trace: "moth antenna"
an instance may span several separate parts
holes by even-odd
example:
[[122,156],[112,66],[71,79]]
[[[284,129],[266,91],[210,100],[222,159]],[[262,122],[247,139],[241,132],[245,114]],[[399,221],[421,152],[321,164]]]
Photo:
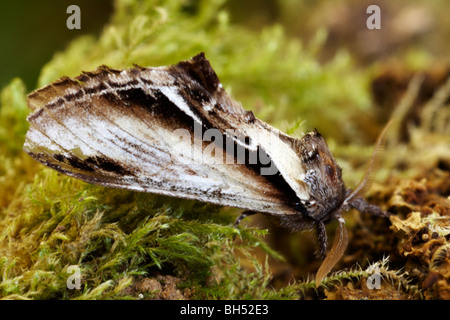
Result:
[[327,274],[328,274],[341,258],[346,250],[348,243],[348,236],[347,231],[345,225],[345,221],[341,216],[338,220],[339,223],[338,226],[332,247],[330,251],[321,265],[316,275],[315,281],[316,287],[318,287]]
[[375,144],[373,152],[365,175],[359,184],[347,197],[344,201],[344,206],[350,202],[356,197],[363,196],[370,188],[374,180],[375,173],[380,161],[380,154],[384,146],[388,129],[394,120],[392,118],[385,126],[382,131],[379,135]]

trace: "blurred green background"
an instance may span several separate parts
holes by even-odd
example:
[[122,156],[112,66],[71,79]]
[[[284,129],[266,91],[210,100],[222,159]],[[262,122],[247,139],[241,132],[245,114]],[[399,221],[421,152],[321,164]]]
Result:
[[[109,0],[44,0],[40,1],[21,0],[17,1],[0,1],[0,39],[1,43],[0,58],[0,87],[4,86],[14,77],[21,77],[29,89],[34,88],[40,71],[43,65],[48,62],[56,51],[61,50],[73,39],[83,34],[99,34],[103,26],[108,20],[113,10],[113,2]],[[82,30],[69,30],[66,26],[66,21],[69,16],[66,12],[68,6],[73,4],[80,6]]]
[[[344,0],[301,1],[295,0],[231,0],[224,3],[224,8],[230,12],[230,22],[241,24],[257,31],[268,25],[280,23],[288,35],[307,41],[322,27],[328,32],[327,49],[322,54],[324,59],[331,58],[338,48],[348,48],[354,57],[364,64],[369,64],[383,59],[404,56],[405,51],[412,53],[411,61],[406,61],[414,67],[421,68],[432,60],[449,60],[450,22],[446,15],[450,12],[450,1],[446,0],[427,1],[423,0],[374,1]],[[18,1],[1,1],[0,6],[0,40],[2,44],[0,52],[0,87],[4,86],[15,76],[23,79],[29,90],[35,88],[39,71],[45,63],[51,59],[55,52],[63,50],[71,40],[83,34],[99,35],[113,12],[114,2],[110,0],[45,0],[39,1],[22,0]],[[364,27],[368,15],[364,12],[369,4],[378,4],[382,10],[382,29],[378,31],[371,31]],[[66,12],[67,7],[73,4],[78,5],[81,10],[82,30],[69,30],[66,26],[66,19],[70,16]],[[194,7],[198,1],[185,0],[186,9]]]

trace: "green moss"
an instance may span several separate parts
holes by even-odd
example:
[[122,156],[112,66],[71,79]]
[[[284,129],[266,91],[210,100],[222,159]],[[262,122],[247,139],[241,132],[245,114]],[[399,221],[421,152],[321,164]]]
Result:
[[[200,299],[296,299],[310,296],[310,291],[318,292],[313,281],[308,281],[272,288],[273,271],[269,262],[283,257],[263,241],[268,231],[249,227],[231,228],[237,211],[197,202],[93,186],[59,174],[38,164],[21,151],[28,124],[25,119],[29,111],[26,105],[26,89],[20,79],[15,79],[0,92],[0,297],[16,299],[89,299],[183,298]],[[274,24],[255,32],[232,22],[222,0],[196,2],[116,0],[114,15],[99,37],[84,36],[72,41],[63,52],[58,52],[42,69],[37,86],[43,86],[64,75],[71,77],[105,64],[114,68],[125,68],[133,65],[156,66],[172,64],[203,51],[211,62],[227,91],[247,109],[252,109],[257,116],[293,135],[301,136],[301,131],[316,128],[324,135],[344,170],[344,179],[349,186],[356,185],[370,156],[371,146],[360,146],[373,138],[379,127],[369,121],[372,104],[368,88],[374,71],[357,67],[350,54],[342,50],[324,64],[318,60],[326,38],[326,29],[319,29],[308,45],[286,34],[283,26]],[[368,270],[354,267],[326,278],[328,298],[344,296],[342,284],[356,283],[368,275]],[[81,289],[67,289],[68,269],[71,265],[79,266],[81,273]],[[384,276],[391,277],[394,284],[402,284],[404,292],[420,297],[401,275],[384,268]],[[412,152],[400,147],[395,153],[412,160],[420,145],[416,137]],[[356,229],[362,223],[357,219],[349,219],[349,229]],[[389,169],[383,169],[380,173],[385,177]],[[293,248],[304,250],[298,243]],[[318,264],[312,263],[314,273]],[[313,249],[313,243],[304,241]]]
[[[131,285],[136,276],[152,277],[157,274],[172,274],[184,280],[180,286],[197,288],[192,298],[291,298],[294,291],[275,291],[267,288],[271,275],[251,254],[252,247],[257,247],[274,257],[280,257],[262,241],[263,230],[245,228],[237,230],[231,227],[233,217],[214,206],[138,193],[95,187],[58,174],[35,163],[21,151],[27,125],[25,118],[28,112],[25,101],[26,91],[21,81],[17,79],[2,91],[0,117],[1,179],[0,194],[2,203],[0,245],[0,295],[5,298],[28,298],[37,299],[60,298],[82,299],[127,297],[123,289]],[[348,55],[342,54],[323,67],[317,62],[315,56],[324,38],[323,31],[319,32],[316,41],[306,49],[301,42],[288,38],[280,26],[274,25],[256,33],[229,23],[228,13],[222,9],[223,1],[217,0],[188,5],[181,1],[117,1],[115,13],[99,38],[84,36],[73,41],[64,52],[59,52],[43,69],[38,82],[40,86],[50,83],[62,75],[75,76],[82,70],[91,70],[102,64],[123,69],[134,64],[153,66],[172,64],[204,51],[229,92],[247,107],[254,110],[263,118],[280,123],[281,119],[303,116],[291,124],[281,125],[293,131],[306,118],[308,127],[319,126],[326,128],[329,121],[344,121],[341,112],[323,113],[321,120],[311,115],[319,109],[338,103],[349,110],[367,108],[368,101],[361,75],[344,76],[351,63]],[[78,290],[67,290],[67,268],[71,265],[81,266],[82,288]],[[254,272],[243,270],[237,250],[252,267]],[[240,245],[232,242],[233,236],[243,239]],[[263,101],[266,107],[259,107]]]
[[[188,201],[171,201],[162,197],[119,190],[107,190],[65,177],[45,168],[37,174],[33,184],[28,186],[15,210],[8,212],[14,219],[5,218],[0,239],[2,260],[1,265],[0,292],[3,297],[44,299],[53,298],[73,298],[80,299],[125,297],[121,291],[137,275],[147,276],[160,272],[172,274],[187,280],[190,284],[200,286],[211,273],[211,266],[234,265],[234,272],[227,274],[226,281],[232,284],[234,277],[245,278],[234,255],[235,250],[245,252],[255,246],[265,248],[260,239],[261,231],[255,229],[235,230],[230,223],[223,225],[214,222],[214,217],[219,216],[217,207]],[[67,269],[70,265],[80,266],[83,286],[81,290],[67,290],[66,283],[68,276]],[[220,293],[221,282],[216,289],[198,290],[198,294],[207,297],[227,297]],[[232,246],[232,238],[237,235],[246,243],[239,246]],[[223,215],[216,220],[224,220]],[[227,217],[228,223],[233,218]]]

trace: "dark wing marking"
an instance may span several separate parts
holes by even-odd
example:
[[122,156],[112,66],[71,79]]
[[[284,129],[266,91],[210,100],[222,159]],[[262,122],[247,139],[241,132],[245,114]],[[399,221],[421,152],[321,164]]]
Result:
[[[244,144],[238,138],[233,140],[252,151],[263,150],[270,158],[284,180],[295,193],[298,198],[304,200],[309,200],[308,186],[301,180],[306,176],[301,160],[297,152],[297,140],[272,127],[266,123],[256,118],[251,111],[247,111],[239,104],[229,97],[223,88],[217,76],[202,52],[188,61],[183,61],[167,70],[177,81],[177,89],[174,94],[181,98],[188,106],[191,113],[202,122],[219,129],[226,135],[228,130],[232,130],[236,136],[247,137],[251,140]],[[228,135],[232,140],[234,136]]]
[[[193,133],[195,123],[205,121],[202,131],[213,126],[214,118],[205,116],[201,111],[201,105],[194,102],[197,97],[201,103],[221,97],[209,94],[218,84],[214,81],[215,74],[210,68],[199,74],[185,72],[183,79],[170,68],[147,68],[137,67],[122,71],[102,67],[92,72],[86,72],[74,79],[63,78],[54,83],[33,92],[28,97],[28,104],[34,113],[29,116],[30,128],[27,134],[24,150],[41,163],[68,175],[95,184],[192,199],[277,215],[298,214],[295,205],[296,199],[285,185],[280,186],[280,181],[262,176],[251,166],[236,164],[218,164],[216,155],[225,159],[226,153],[220,146],[216,146],[214,155],[202,152],[212,143],[203,141],[192,135],[188,138],[191,144],[177,140],[174,130]],[[231,103],[231,112],[236,113],[236,124],[240,117],[245,116],[252,122],[260,122]],[[183,86],[199,87],[202,82],[206,86],[200,93],[193,90],[192,96],[186,96],[187,91],[179,90]],[[204,157],[202,162],[197,162],[200,156]],[[229,101],[227,96],[220,103]],[[200,144],[201,148],[190,147]]]

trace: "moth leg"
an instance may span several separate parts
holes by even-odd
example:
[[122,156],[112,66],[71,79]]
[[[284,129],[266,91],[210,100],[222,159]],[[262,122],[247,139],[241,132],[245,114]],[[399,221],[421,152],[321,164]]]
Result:
[[233,227],[236,228],[242,220],[248,216],[256,214],[258,212],[250,211],[245,211],[236,219],[234,224]]
[[356,197],[349,202],[349,205],[357,210],[362,213],[367,213],[374,216],[387,217],[391,214],[389,213],[384,211],[379,207],[375,205],[368,203],[364,198],[360,197]]
[[315,225],[316,229],[317,237],[319,245],[319,247],[316,252],[317,257],[321,259],[324,259],[326,255],[327,245],[327,235],[325,225],[322,221],[317,221]]
[[[234,224],[233,227],[236,228],[243,219],[248,216],[256,214],[258,212],[250,211],[243,211],[240,216],[236,219]],[[233,240],[235,240],[236,236],[235,234],[233,237]]]

